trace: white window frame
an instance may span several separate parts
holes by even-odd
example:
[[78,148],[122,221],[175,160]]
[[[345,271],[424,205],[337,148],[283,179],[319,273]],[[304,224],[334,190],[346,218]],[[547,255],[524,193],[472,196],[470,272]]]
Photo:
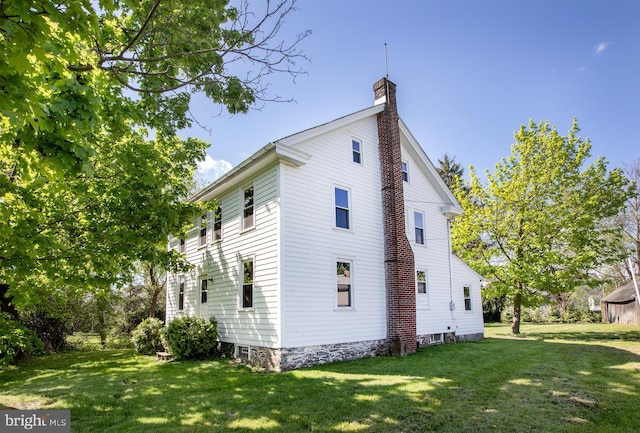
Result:
[[[255,281],[256,277],[255,256],[248,256],[240,259],[239,270],[239,300],[238,305],[239,309],[245,311],[249,311],[254,310],[255,306]],[[252,264],[252,271],[251,294],[251,306],[245,306],[244,300],[245,290],[245,281],[244,277],[245,263],[249,262],[253,263]]]
[[[416,302],[418,307],[426,309],[430,307],[429,302],[429,274],[427,268],[417,268],[416,271],[416,294],[417,298]],[[420,288],[419,273],[424,273],[424,292],[420,292]]]
[[[413,223],[414,229],[414,243],[418,245],[426,245],[425,230],[425,213],[422,211],[414,210],[413,219],[414,225]],[[421,229],[422,242],[418,242],[417,231]],[[419,228],[416,216],[420,215],[422,222],[422,226]]]
[[[341,230],[349,231],[353,231],[352,216],[352,196],[351,189],[343,186],[337,185],[333,185],[333,214],[334,228]],[[346,191],[347,195],[347,207],[340,206],[339,207],[336,198],[337,189],[338,190]],[[340,227],[338,224],[337,212],[339,208],[341,211],[346,209],[347,215],[347,227]]]
[[[208,211],[205,211],[198,219],[197,231],[198,241],[198,246],[203,247],[207,245],[208,227]],[[202,234],[204,229],[204,241]]]
[[178,294],[177,311],[184,311],[185,298],[186,280],[184,275],[178,275]]
[[[471,285],[463,285],[463,291],[464,311],[467,312],[472,312],[473,310],[473,306],[471,296]],[[465,293],[468,289],[468,295]]]
[[401,168],[403,181],[409,183],[410,177],[409,162],[405,160],[401,160]]
[[186,253],[186,240],[184,239],[178,239],[178,252],[184,254]]
[[[250,230],[255,228],[256,224],[256,197],[255,193],[256,191],[254,182],[242,188],[240,192],[240,231],[242,232]],[[245,212],[248,207],[245,203],[246,191],[251,189],[253,194],[252,197],[251,210],[252,208],[252,225],[246,225],[245,216]]]
[[[221,203],[218,203],[217,207],[213,212],[212,234],[212,242],[218,242],[222,240],[223,236],[223,226],[222,221],[224,214],[224,210]],[[219,231],[216,229],[216,225],[219,221],[220,226]],[[220,215],[220,218],[218,222],[217,216]]]
[[[355,284],[354,261],[353,259],[337,256],[333,259],[334,287],[334,294],[335,302],[334,300],[335,309],[341,311],[345,310],[347,311],[355,309]],[[339,263],[347,263],[349,266],[349,284],[348,295],[349,305],[340,305],[340,290],[339,286],[340,284],[339,275],[337,272],[337,267]]]
[[[359,165],[363,165],[363,145],[362,140],[359,139],[354,137],[351,137],[351,159],[353,163]],[[358,143],[358,150],[354,149],[354,143]],[[356,154],[358,157],[359,161],[355,161]]]
[[[200,276],[199,283],[200,304],[204,304],[208,303],[209,282],[210,280],[208,279],[206,274]],[[203,301],[203,294],[205,299]]]

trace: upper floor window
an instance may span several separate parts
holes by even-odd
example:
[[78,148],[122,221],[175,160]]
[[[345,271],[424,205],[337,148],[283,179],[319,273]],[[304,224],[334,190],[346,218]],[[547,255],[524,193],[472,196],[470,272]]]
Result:
[[178,301],[178,310],[183,310],[184,308],[184,299],[185,281],[184,276],[180,276],[179,279]]
[[222,207],[219,203],[218,205],[214,212],[214,218],[213,235],[214,241],[216,241],[222,239]]
[[360,140],[352,139],[352,158],[354,163],[361,164],[362,162],[362,151],[361,144]]
[[207,214],[205,213],[200,217],[199,224],[199,245],[201,246],[206,245],[207,241]]
[[253,299],[254,277],[254,264],[253,259],[249,259],[242,262],[242,308],[253,308]]
[[334,191],[335,199],[335,223],[338,228],[350,229],[350,220],[349,197],[349,191],[341,188],[335,187]]
[[409,180],[409,174],[408,167],[408,163],[404,161],[402,161],[401,165],[402,173],[402,177],[403,181],[408,182]]
[[464,301],[465,311],[471,311],[472,309],[471,300],[470,287],[468,286],[464,286],[463,289]]
[[415,211],[414,214],[415,239],[415,243],[423,245],[425,244],[424,233],[424,214],[421,212]]
[[178,251],[181,253],[185,253],[186,251],[186,244],[185,239],[180,239],[179,242],[179,247]]
[[336,275],[337,297],[337,307],[352,307],[352,284],[351,263],[347,261],[336,261]]
[[247,229],[253,227],[255,222],[254,217],[254,187],[250,186],[244,190],[243,195],[243,209],[242,230]]
[[416,275],[417,293],[422,294],[428,294],[427,278],[427,274],[426,271],[422,270],[418,270],[417,272],[416,270]]
[[201,279],[201,303],[207,303],[208,297],[208,281],[206,277],[207,276],[202,276]]

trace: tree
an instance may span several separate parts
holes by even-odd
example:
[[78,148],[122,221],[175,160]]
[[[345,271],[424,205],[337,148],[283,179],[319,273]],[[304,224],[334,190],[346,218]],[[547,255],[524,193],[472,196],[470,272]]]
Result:
[[452,159],[445,153],[442,160],[438,158],[439,167],[436,169],[445,183],[452,190],[458,183],[462,183],[464,174],[464,170],[459,163],[455,162],[455,155]]
[[[619,223],[632,245],[631,249],[634,250],[636,267],[635,272],[640,272],[640,158],[637,158],[625,164],[624,163],[623,168],[628,178],[634,182],[635,192],[627,201],[625,212],[619,218]],[[628,278],[631,278],[631,273],[635,270],[625,267],[628,273]]]
[[138,260],[168,268],[184,266],[180,254],[165,249],[168,234],[180,234],[202,210],[202,204],[184,202],[196,166],[208,144],[200,140],[179,138],[175,132],[191,123],[188,111],[191,95],[200,92],[232,113],[246,112],[254,102],[270,100],[264,80],[270,73],[283,72],[296,76],[295,61],[303,58],[296,45],[309,33],[303,33],[288,44],[276,39],[286,16],[294,10],[294,0],[267,1],[262,12],[248,10],[246,1],[237,9],[220,0],[180,1],[134,0],[36,0],[30,1],[0,0],[0,135],[0,310],[17,317],[21,311],[45,306],[49,296],[61,296],[71,287],[78,291],[110,292],[107,287],[127,280]]
[[630,183],[619,168],[607,172],[607,161],[602,157],[583,168],[590,156],[591,143],[578,137],[579,128],[575,119],[567,136],[562,136],[546,122],[521,127],[516,133],[511,155],[497,163],[494,173],[485,172],[488,184],[484,184],[472,168],[468,194],[456,193],[466,212],[455,220],[451,230],[454,250],[491,282],[490,293],[496,296],[507,294],[512,298],[514,306],[512,333],[520,333],[521,306],[534,305],[543,299],[554,299],[562,306],[567,294],[583,284],[595,284],[595,278],[590,271],[602,264],[620,260],[621,232],[604,223],[620,212],[631,193]]

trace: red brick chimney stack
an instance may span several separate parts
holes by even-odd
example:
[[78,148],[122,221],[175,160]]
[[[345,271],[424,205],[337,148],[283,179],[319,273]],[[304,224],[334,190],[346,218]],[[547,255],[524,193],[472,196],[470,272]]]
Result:
[[385,102],[385,108],[377,117],[381,166],[385,256],[386,289],[387,301],[387,335],[394,355],[403,356],[417,351],[416,330],[416,308],[414,259],[412,250],[405,231],[405,219],[400,134],[396,101],[396,85],[385,77],[374,84],[376,103]]

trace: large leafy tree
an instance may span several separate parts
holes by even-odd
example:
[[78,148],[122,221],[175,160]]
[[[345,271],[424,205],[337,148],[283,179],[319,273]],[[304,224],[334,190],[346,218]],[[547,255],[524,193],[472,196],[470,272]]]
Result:
[[287,14],[294,10],[294,0],[260,2],[261,10],[249,10],[246,2],[232,8],[225,0],[172,1],[150,0],[0,0],[0,207],[0,309],[17,316],[19,311],[40,306],[73,290],[109,293],[109,286],[125,278],[138,260],[165,267],[180,266],[180,256],[165,249],[167,234],[180,232],[201,210],[198,204],[183,203],[198,160],[204,157],[205,141],[177,137],[177,131],[191,123],[188,110],[191,95],[200,92],[232,113],[244,113],[256,102],[270,100],[264,78],[275,71],[298,75],[294,61],[303,58],[296,45],[308,33],[303,33],[288,44],[276,39]]
[[608,172],[606,159],[600,158],[588,165],[591,143],[579,137],[579,127],[575,120],[567,135],[563,136],[547,122],[533,123],[521,127],[516,133],[511,155],[497,163],[494,173],[486,172],[485,184],[472,168],[469,192],[457,194],[466,212],[453,222],[452,238],[455,251],[491,282],[491,292],[496,296],[506,294],[513,299],[514,309],[512,333],[520,333],[520,307],[534,304],[542,299],[552,298],[562,304],[567,295],[577,287],[595,283],[594,275],[590,272],[602,264],[620,260],[621,232],[608,224],[608,220],[619,214],[631,192],[630,183],[619,168]]

